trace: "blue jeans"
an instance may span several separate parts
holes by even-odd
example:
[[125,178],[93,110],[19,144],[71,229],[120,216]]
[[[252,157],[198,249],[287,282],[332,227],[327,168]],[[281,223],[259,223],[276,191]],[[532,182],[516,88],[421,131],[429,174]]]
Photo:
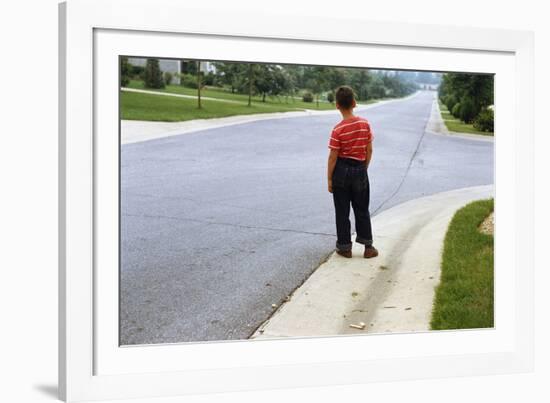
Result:
[[346,158],[338,158],[333,174],[332,181],[333,195],[336,219],[337,239],[336,246],[339,251],[349,251],[352,247],[351,237],[350,206],[353,208],[355,219],[356,235],[356,242],[367,246],[371,246],[373,242],[372,229],[369,210],[370,194],[370,187],[367,169],[365,162]]

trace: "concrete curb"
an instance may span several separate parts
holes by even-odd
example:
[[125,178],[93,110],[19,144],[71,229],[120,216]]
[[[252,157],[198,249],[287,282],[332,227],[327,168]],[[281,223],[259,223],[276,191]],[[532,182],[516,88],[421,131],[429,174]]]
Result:
[[441,112],[439,106],[437,97],[437,93],[436,93],[433,101],[432,106],[430,117],[427,125],[426,130],[435,134],[443,134],[447,135],[449,132],[442,118]]
[[[323,111],[310,110],[246,115],[242,115],[220,118],[204,119],[200,119],[181,122],[159,122],[151,121],[121,120],[121,144],[127,144],[151,140],[185,134],[211,129],[224,127],[258,121],[266,120],[292,118],[322,115],[337,115],[339,112],[335,109]],[[357,113],[390,103],[405,101],[418,94],[418,92],[407,97],[383,101],[379,101],[375,103],[366,105],[359,105],[356,109]],[[133,92],[145,92],[140,89]]]
[[[347,259],[334,254],[312,274],[308,280],[292,294],[288,302],[282,305],[268,321],[261,325],[252,338],[296,337],[395,332],[428,331],[436,285],[439,283],[442,245],[449,223],[457,210],[471,201],[493,197],[493,185],[461,189],[440,193],[406,202],[384,211],[372,219],[376,246],[380,252],[380,256],[367,260],[362,257],[362,246],[354,244],[353,259]],[[356,329],[349,325],[364,325],[364,329]]]

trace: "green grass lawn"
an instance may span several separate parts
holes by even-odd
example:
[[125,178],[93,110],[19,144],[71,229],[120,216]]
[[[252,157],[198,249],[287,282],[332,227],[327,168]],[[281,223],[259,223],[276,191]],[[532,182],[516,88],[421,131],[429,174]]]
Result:
[[[307,109],[330,110],[336,106],[325,101],[319,103],[319,107],[315,102],[311,103],[304,102],[300,99],[296,99],[291,97],[267,97],[265,102],[262,102],[261,97],[257,96],[252,96],[252,103],[260,103],[277,107],[283,106],[286,108],[293,108],[293,110]],[[200,92],[203,97],[217,98],[222,99],[242,102],[248,104],[248,95],[244,94],[231,93],[230,91],[215,87],[206,87]],[[167,85],[164,89],[155,89],[155,91],[186,95],[197,96],[197,90],[181,86],[182,85]],[[136,89],[149,90],[144,87],[143,81],[135,80],[131,80],[127,87]]]
[[244,102],[243,105],[204,100],[202,102],[202,109],[197,109],[197,101],[193,99],[180,98],[161,95],[125,92],[121,92],[120,96],[121,106],[121,119],[128,120],[163,121],[183,121],[195,119],[203,119],[241,115],[260,113],[279,112],[298,110],[297,108],[287,107],[284,105],[277,106],[268,104],[255,103],[249,108]]
[[[298,111],[306,109],[315,110],[334,110],[336,105],[325,102],[320,102],[318,108],[316,102],[310,103],[304,102],[300,99],[296,99],[281,97],[267,97],[264,103],[259,96],[252,97],[252,106],[248,107],[248,96],[244,94],[233,94],[229,91],[215,87],[206,87],[201,93],[202,97],[236,101],[240,103],[227,103],[210,100],[202,100],[202,109],[198,110],[196,99],[190,99],[151,94],[121,91],[120,95],[121,107],[121,118],[125,120],[166,121],[181,121],[263,113]],[[196,96],[197,90],[175,85],[169,85],[165,88],[151,91]],[[150,90],[145,88],[142,81],[132,80],[127,87],[135,89]],[[379,101],[374,99],[360,104],[371,104]]]
[[494,327],[494,239],[492,235],[487,235],[479,232],[478,227],[494,208],[494,199],[473,202],[459,210],[452,219],[445,238],[442,262],[441,282],[437,288],[431,322],[431,327],[435,330],[456,329],[489,328]]
[[492,132],[485,132],[475,129],[472,124],[467,124],[457,119],[450,113],[445,105],[439,100],[439,106],[441,111],[441,115],[448,130],[452,132],[464,133],[484,135],[488,136],[492,136],[495,134]]

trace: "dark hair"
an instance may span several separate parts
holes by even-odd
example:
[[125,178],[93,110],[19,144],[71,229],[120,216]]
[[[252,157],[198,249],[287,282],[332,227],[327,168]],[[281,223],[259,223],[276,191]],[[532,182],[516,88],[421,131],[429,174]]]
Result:
[[341,108],[348,109],[352,108],[354,100],[354,93],[352,88],[348,86],[341,86],[337,88],[335,96],[336,98],[336,102]]

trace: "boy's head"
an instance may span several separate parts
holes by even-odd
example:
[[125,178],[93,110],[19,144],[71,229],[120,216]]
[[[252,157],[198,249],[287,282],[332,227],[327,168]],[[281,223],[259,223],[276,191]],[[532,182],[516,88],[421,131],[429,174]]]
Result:
[[353,89],[348,86],[341,86],[337,88],[335,95],[336,103],[337,108],[341,110],[349,110],[353,109],[356,105]]

